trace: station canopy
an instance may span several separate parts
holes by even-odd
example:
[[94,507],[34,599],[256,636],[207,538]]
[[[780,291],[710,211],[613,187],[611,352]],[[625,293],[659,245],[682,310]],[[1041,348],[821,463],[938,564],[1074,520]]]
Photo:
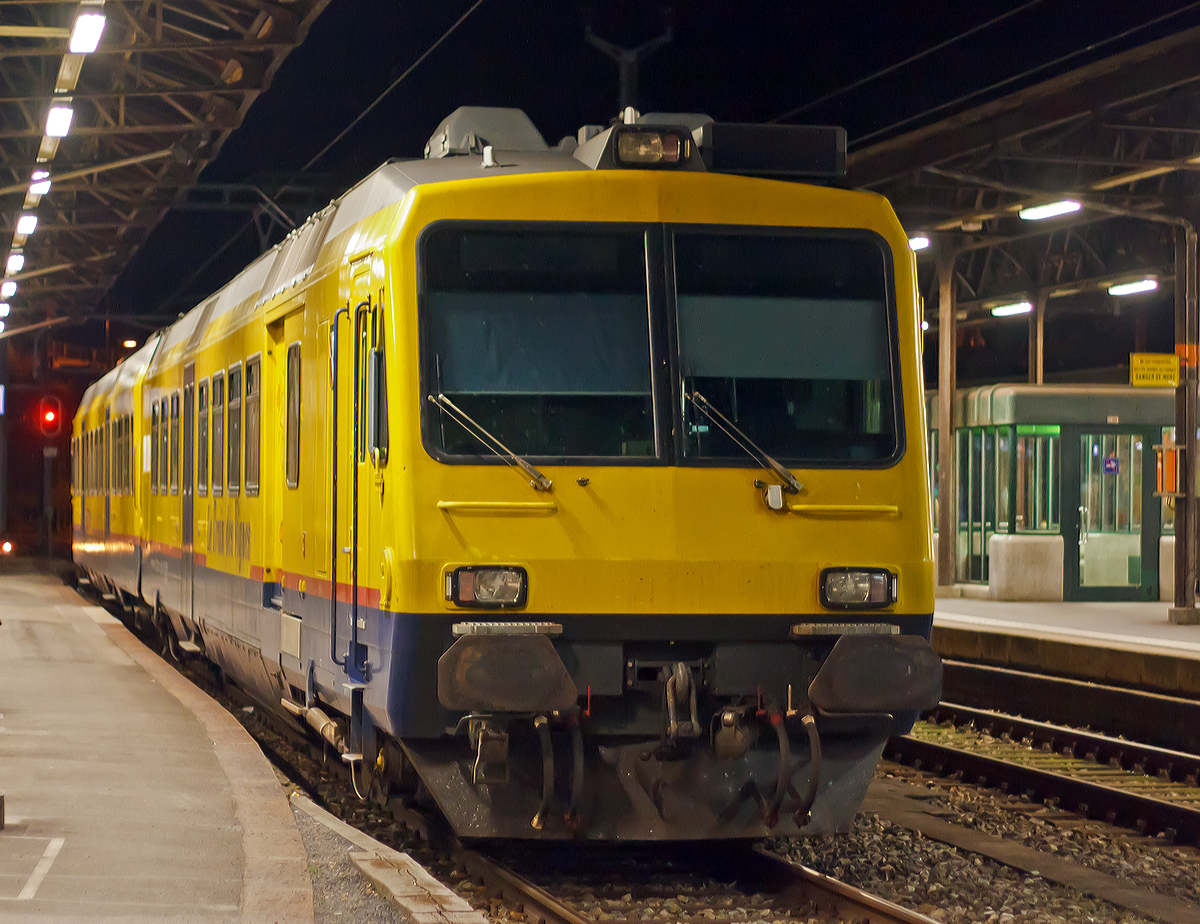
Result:
[[[942,120],[851,149],[848,159],[849,183],[888,195],[910,237],[926,237],[931,245],[918,255],[927,321],[936,326],[938,306],[937,256],[953,255],[955,297],[961,324],[990,319],[992,308],[1042,294],[1050,300],[1072,295],[1081,307],[1108,308],[1109,299],[1085,297],[1117,285],[1153,280],[1162,289],[1175,282],[1174,228],[1156,218],[1179,215],[1197,224],[1200,171],[1200,29],[1191,29],[1094,63],[979,106],[945,114]],[[1076,202],[1079,209],[1041,220],[1026,209]]]
[[[144,239],[172,206],[188,203],[201,171],[215,156],[329,0],[138,0],[73,0],[4,0],[0,5],[0,255],[4,262],[10,331],[37,319],[82,318],[94,310]],[[227,198],[236,191],[222,189],[216,195]]]

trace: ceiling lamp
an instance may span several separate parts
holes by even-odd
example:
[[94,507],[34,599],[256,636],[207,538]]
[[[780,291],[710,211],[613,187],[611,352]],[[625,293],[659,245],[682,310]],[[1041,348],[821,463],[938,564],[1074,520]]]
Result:
[[21,272],[24,265],[24,256],[20,251],[15,251],[9,254],[6,265],[6,274],[11,275]]
[[1080,202],[1073,200],[1064,200],[1021,209],[1018,214],[1021,219],[1033,221],[1047,219],[1079,211],[1082,207]]
[[1030,313],[1033,309],[1033,304],[1027,301],[998,306],[991,309],[992,315],[996,317],[1002,317]]
[[44,170],[35,170],[32,174],[29,190],[33,195],[38,196],[46,195],[49,191],[51,184],[48,171]]
[[927,236],[919,235],[909,239],[909,246],[912,251],[919,251],[928,248],[930,245],[930,240]]
[[1124,296],[1158,290],[1158,281],[1154,278],[1147,278],[1142,280],[1126,283],[1113,285],[1108,287],[1108,294],[1115,296]]
[[16,235],[27,236],[32,234],[36,228],[37,222],[37,215],[27,213],[21,215],[18,219],[16,226]]
[[61,100],[52,104],[48,113],[45,132],[49,138],[61,138],[66,136],[69,132],[73,116],[73,111],[70,100]]
[[0,302],[0,318],[5,318],[9,316],[10,310],[10,305],[6,302]]
[[17,285],[15,281],[9,280],[5,280],[0,285],[0,298],[9,298],[15,295],[17,290]]
[[132,339],[127,339],[123,342],[123,346],[130,349],[137,346],[137,341]]
[[87,54],[95,51],[98,46],[106,21],[105,15],[100,11],[102,4],[89,4],[82,7],[80,13],[76,18],[69,38],[69,52],[75,54]]

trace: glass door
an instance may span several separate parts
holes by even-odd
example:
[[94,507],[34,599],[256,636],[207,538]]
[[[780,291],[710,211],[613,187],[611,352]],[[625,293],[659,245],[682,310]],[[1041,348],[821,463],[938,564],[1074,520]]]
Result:
[[1145,582],[1142,558],[1143,506],[1143,461],[1145,442],[1143,434],[1086,434],[1080,434],[1080,490],[1078,555],[1080,588],[1141,588]]

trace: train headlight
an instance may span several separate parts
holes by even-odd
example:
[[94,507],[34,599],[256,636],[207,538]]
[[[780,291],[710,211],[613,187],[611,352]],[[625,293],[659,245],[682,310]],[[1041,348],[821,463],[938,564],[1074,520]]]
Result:
[[522,567],[490,567],[464,566],[456,569],[446,575],[446,599],[458,606],[484,608],[507,608],[524,606],[527,594],[527,574]]
[[822,605],[828,608],[848,609],[871,608],[888,606],[897,599],[897,577],[885,569],[832,568],[822,571],[820,579],[820,593]]
[[617,162],[625,166],[650,167],[670,167],[686,162],[690,152],[691,136],[678,131],[647,130],[628,129],[620,130],[616,142],[615,154]]

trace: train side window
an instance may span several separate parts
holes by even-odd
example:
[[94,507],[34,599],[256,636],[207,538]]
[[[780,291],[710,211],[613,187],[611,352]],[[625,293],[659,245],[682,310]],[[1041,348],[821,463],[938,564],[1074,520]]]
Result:
[[179,494],[179,395],[177,391],[174,395],[170,396],[170,493]]
[[209,464],[208,441],[209,420],[208,397],[208,381],[201,381],[198,387],[198,427],[197,450],[197,493],[201,496],[206,496],[208,489]]
[[124,413],[120,416],[121,426],[121,494],[127,494],[130,490],[130,421]]
[[212,383],[211,417],[212,425],[212,442],[211,453],[212,475],[212,496],[221,496],[223,491],[224,475],[224,435],[225,429],[224,406],[224,373],[218,373],[213,376]]
[[301,344],[297,342],[288,346],[286,394],[287,406],[286,482],[287,488],[298,488],[300,445],[300,432]]
[[227,414],[228,457],[227,462],[227,480],[229,496],[234,496],[238,494],[241,482],[241,432],[242,426],[241,409],[242,387],[242,370],[236,367],[230,369],[228,373]]
[[123,414],[120,419],[122,439],[120,446],[120,472],[121,494],[128,494],[129,490],[128,447],[130,443],[130,431],[129,418]]
[[160,436],[159,459],[160,463],[159,480],[159,493],[164,495],[168,493],[170,452],[170,435],[168,399],[164,397],[160,403]]
[[159,416],[158,403],[153,403],[151,410],[151,474],[150,485],[152,494],[158,494],[158,476],[159,466],[158,462],[159,450]]
[[261,358],[256,356],[247,361],[245,369],[245,492],[247,496],[257,496],[259,488],[260,462],[260,430]]
[[134,469],[134,449],[132,429],[132,415],[126,415],[125,420],[126,441],[125,448],[125,486],[127,495],[132,495],[133,491]]

